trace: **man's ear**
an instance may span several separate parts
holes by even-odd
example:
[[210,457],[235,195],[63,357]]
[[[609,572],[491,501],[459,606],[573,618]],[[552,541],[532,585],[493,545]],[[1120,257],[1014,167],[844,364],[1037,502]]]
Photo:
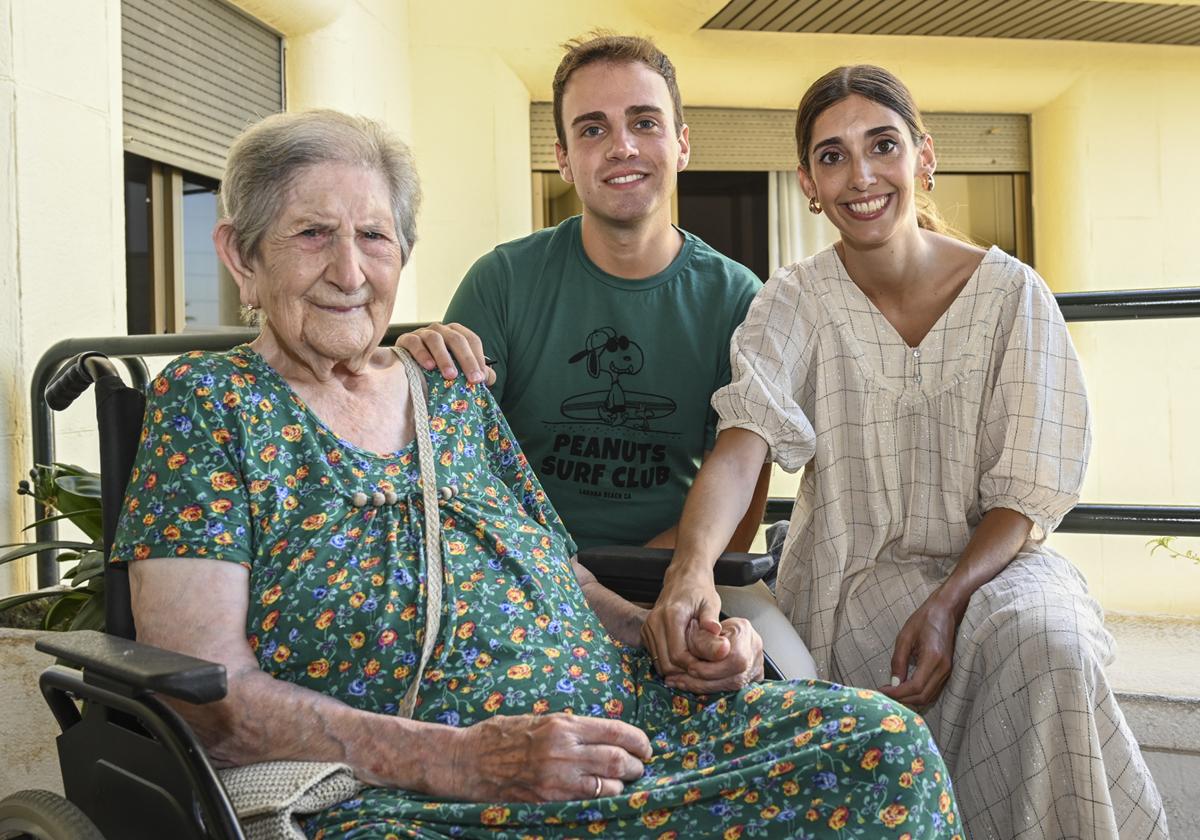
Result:
[[681,129],[679,135],[680,152],[677,164],[676,171],[681,172],[686,168],[690,160],[690,149],[689,128],[685,123]]
[[239,289],[240,304],[257,309],[259,304],[253,267],[242,255],[238,245],[236,233],[228,220],[220,220],[214,229],[212,237],[218,256],[233,278]]
[[566,150],[560,142],[555,142],[555,149],[556,158],[560,174],[564,181],[568,183],[574,183],[569,160]]

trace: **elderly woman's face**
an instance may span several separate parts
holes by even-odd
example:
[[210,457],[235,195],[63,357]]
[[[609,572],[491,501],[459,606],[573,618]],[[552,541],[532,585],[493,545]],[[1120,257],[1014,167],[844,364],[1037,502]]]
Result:
[[379,172],[353,164],[323,163],[302,169],[290,185],[279,217],[263,237],[251,280],[252,296],[267,316],[267,327],[287,350],[302,355],[313,354],[331,360],[348,360],[368,352],[379,343],[390,317],[403,259],[391,209],[387,184]]

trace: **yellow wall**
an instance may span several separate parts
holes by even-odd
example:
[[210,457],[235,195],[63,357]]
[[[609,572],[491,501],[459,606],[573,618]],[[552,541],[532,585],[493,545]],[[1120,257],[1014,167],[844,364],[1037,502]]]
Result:
[[[1159,46],[715,32],[698,28],[725,3],[720,0],[460,0],[440,3],[399,0],[235,0],[236,4],[286,35],[290,107],[330,106],[380,117],[413,144],[426,191],[420,241],[393,314],[398,321],[438,318],[464,271],[481,252],[531,229],[527,103],[548,98],[561,41],[598,27],[653,36],[676,62],[686,104],[792,108],[808,82],[835,64],[869,61],[890,67],[909,83],[923,108],[941,111],[1006,111],[1032,114],[1036,266],[1056,290],[1200,284],[1194,249],[1200,230],[1193,207],[1200,183],[1194,148],[1200,128],[1200,49]],[[59,336],[111,333],[124,327],[120,105],[119,0],[66,0],[48,17],[40,0],[0,0],[0,259],[0,296],[20,303],[0,310],[0,491],[7,493],[29,464],[27,385],[37,358]],[[1200,363],[1194,324],[1076,326],[1097,414],[1097,445],[1085,495],[1091,500],[1200,503],[1200,444],[1189,433],[1200,413]],[[1055,537],[1055,541],[1085,570],[1106,607],[1200,614],[1200,565],[1149,557],[1139,538]],[[60,423],[60,452],[91,460],[86,406]],[[30,511],[10,502],[0,518],[0,541],[9,541]],[[0,572],[0,592],[24,583]]]

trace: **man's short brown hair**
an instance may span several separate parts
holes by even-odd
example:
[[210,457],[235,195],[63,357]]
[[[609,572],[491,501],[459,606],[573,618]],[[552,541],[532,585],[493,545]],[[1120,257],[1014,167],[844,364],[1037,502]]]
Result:
[[563,45],[566,52],[555,73],[553,81],[553,110],[558,143],[565,149],[567,145],[562,109],[564,91],[569,78],[576,70],[596,62],[641,63],[660,75],[666,83],[673,105],[674,130],[677,137],[683,126],[682,104],[674,66],[668,57],[648,39],[636,36],[626,36],[598,31],[581,38],[572,40]]

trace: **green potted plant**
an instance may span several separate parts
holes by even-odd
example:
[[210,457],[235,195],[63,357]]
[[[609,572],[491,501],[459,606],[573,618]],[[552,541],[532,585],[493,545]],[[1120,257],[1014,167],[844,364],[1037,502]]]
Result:
[[104,562],[100,505],[100,480],[97,474],[76,465],[56,463],[49,466],[39,465],[30,471],[30,480],[20,482],[17,494],[31,496],[56,513],[28,526],[25,530],[34,529],[39,522],[67,520],[76,526],[91,542],[63,539],[40,542],[17,543],[0,546],[0,565],[46,550],[59,550],[57,559],[60,564],[70,564],[61,577],[70,584],[0,598],[0,623],[15,624],[14,618],[31,605],[43,604],[44,614],[40,621],[41,628],[47,630],[102,629],[104,621]]

